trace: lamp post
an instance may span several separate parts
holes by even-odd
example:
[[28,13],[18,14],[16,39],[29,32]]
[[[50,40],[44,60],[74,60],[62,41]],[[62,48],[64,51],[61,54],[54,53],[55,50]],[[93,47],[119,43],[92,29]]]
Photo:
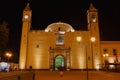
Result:
[[93,47],[93,43],[95,42],[96,38],[95,37],[91,37],[91,43],[92,41],[91,46],[92,59],[92,68],[94,68],[94,60]]
[[12,56],[12,53],[8,52],[5,54],[7,58],[7,62],[9,62],[9,60]]
[[[88,58],[87,55],[88,57],[87,52],[87,46],[85,45],[82,47],[85,48],[86,58],[86,80],[88,80]],[[76,38],[77,42],[79,42],[80,43],[82,39],[82,37],[81,36],[77,36]]]
[[107,68],[108,63],[107,58],[109,55],[108,53],[104,53],[103,56],[105,58],[104,61],[106,70]]

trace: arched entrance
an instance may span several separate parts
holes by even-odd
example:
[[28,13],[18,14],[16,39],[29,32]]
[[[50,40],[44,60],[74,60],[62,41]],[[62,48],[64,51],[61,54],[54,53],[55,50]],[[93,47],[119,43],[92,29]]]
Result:
[[64,68],[64,70],[69,70],[70,68],[70,48],[60,47],[58,47],[54,48],[50,47],[50,70],[58,70],[58,66],[59,68],[60,66]]
[[61,55],[59,55],[55,57],[54,64],[54,70],[58,70],[59,66],[60,67],[64,68],[65,66],[65,60],[63,56]]

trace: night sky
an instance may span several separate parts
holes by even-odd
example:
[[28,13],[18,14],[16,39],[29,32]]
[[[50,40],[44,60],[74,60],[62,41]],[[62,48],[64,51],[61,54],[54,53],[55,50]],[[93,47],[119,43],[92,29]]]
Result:
[[[22,25],[22,12],[24,8],[27,4],[29,1],[32,12],[32,28],[35,29],[39,29],[43,30],[44,29],[50,24],[54,22],[58,22],[59,21],[67,23],[71,25],[74,29],[79,30],[83,30],[87,29],[87,24],[86,11],[88,10],[90,3],[94,3],[92,4],[98,9],[99,19],[99,27],[100,31],[101,41],[120,41],[120,3],[115,0],[72,0],[74,1],[66,0],[27,0],[0,0],[0,22],[4,21],[3,20],[7,21],[8,25],[8,27],[10,30],[10,37],[8,45],[8,49],[10,49],[14,51],[14,53],[18,53],[19,54],[20,41]],[[117,2],[114,2],[115,1]]]

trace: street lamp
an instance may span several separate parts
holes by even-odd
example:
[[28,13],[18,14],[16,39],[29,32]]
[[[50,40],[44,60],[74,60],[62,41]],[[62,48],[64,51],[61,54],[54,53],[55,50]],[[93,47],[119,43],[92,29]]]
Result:
[[94,68],[94,61],[93,48],[93,43],[95,42],[96,38],[95,37],[91,37],[91,43],[92,41],[91,46],[92,58],[92,68]]
[[[86,45],[82,46],[85,48],[86,56],[86,80],[88,80],[88,60],[87,55],[88,57],[87,52],[87,46]],[[82,38],[81,36],[77,36],[76,39],[78,42],[81,42]]]
[[105,59],[104,58],[105,67],[106,69],[108,64],[107,57],[110,55],[108,53],[104,53],[103,56]]
[[7,58],[7,63],[12,56],[12,53],[8,52],[5,54]]

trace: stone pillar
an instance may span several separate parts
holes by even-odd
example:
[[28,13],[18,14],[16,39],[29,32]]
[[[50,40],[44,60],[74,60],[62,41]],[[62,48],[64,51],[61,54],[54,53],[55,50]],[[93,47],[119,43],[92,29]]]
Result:
[[53,70],[54,66],[53,64],[54,62],[53,63],[54,57],[54,48],[53,50],[50,46],[50,70]]
[[67,49],[66,52],[66,69],[69,70],[70,70],[70,49]]

